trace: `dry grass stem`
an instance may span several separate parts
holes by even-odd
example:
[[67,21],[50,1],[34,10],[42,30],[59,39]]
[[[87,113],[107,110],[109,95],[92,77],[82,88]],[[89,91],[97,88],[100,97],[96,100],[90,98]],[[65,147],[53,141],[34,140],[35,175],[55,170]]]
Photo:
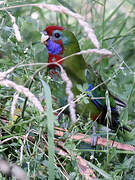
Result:
[[16,24],[16,20],[14,16],[9,12],[7,10],[7,12],[10,17],[13,24],[13,27],[16,38],[18,41],[22,41],[21,35],[19,29],[18,25]]
[[106,49],[86,49],[88,50],[83,50],[77,53],[76,54],[76,55],[85,54],[93,53],[105,56],[110,57],[112,56],[112,52]]
[[94,35],[94,31],[86,21],[84,21],[84,19],[80,14],[76,13],[75,13],[71,11],[67,8],[62,6],[57,6],[53,4],[42,4],[41,6],[41,3],[39,7],[42,8],[46,8],[53,11],[63,13],[65,13],[75,18],[83,28],[86,33],[87,33],[90,40],[91,40],[95,47],[99,49],[100,47],[99,41],[98,40],[95,34]]
[[75,108],[75,104],[73,100],[74,98],[74,96],[71,89],[72,87],[72,83],[70,79],[68,77],[66,73],[61,65],[58,66],[61,68],[61,76],[62,80],[66,83],[66,93],[68,96],[68,101],[70,113],[71,120],[74,122],[76,122],[76,117]]
[[0,145],[8,142],[9,141],[11,141],[13,139],[18,139],[20,137],[18,136],[12,136],[14,137],[7,138],[1,141],[0,140]]
[[[77,55],[85,54],[89,54],[90,53],[102,55],[102,58],[107,57],[111,57],[113,55],[112,52],[105,49],[98,49],[100,50],[96,49],[86,49],[88,50],[83,50],[79,52],[72,54],[63,58],[56,62],[58,63],[64,60],[64,61],[69,58]],[[55,64],[53,63],[48,63],[48,65],[51,64]]]
[[90,26],[84,19],[80,14],[76,13],[75,13],[71,11],[67,8],[65,7],[52,4],[25,4],[21,5],[11,6],[8,7],[0,8],[0,10],[4,10],[11,9],[19,7],[28,7],[33,6],[38,7],[42,9],[46,8],[52,11],[63,13],[67,14],[75,18],[83,28],[86,33],[87,33],[90,40],[91,40],[95,47],[99,49],[100,48],[100,44],[95,34],[94,35],[94,31]]
[[2,79],[6,78],[6,76],[14,70],[17,66],[15,66],[11,68],[4,72],[0,72],[0,80],[4,80]]
[[15,112],[16,106],[18,100],[19,94],[18,93],[14,95],[11,107],[11,117],[14,119]]
[[28,98],[40,112],[44,112],[43,108],[40,102],[34,95],[34,94],[31,93],[28,88],[23,87],[22,85],[18,85],[15,83],[9,80],[1,80],[0,83],[0,85],[13,88],[19,93],[23,93],[27,98],[28,96]]

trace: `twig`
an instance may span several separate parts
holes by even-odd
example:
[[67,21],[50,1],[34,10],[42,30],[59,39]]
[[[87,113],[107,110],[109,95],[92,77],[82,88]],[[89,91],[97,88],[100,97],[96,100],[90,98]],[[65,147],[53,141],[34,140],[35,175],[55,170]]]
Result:
[[[109,145],[111,147],[116,147],[117,149],[121,149],[127,151],[135,152],[135,147],[131,145],[127,144],[123,144],[115,141],[115,142],[111,140],[106,141],[108,140],[107,139],[99,137],[97,141],[97,145],[105,146]],[[92,138],[90,136],[79,133],[75,135],[71,135],[68,137],[74,140],[81,140],[86,143],[90,143],[89,144],[92,142]],[[55,133],[56,136],[60,136],[60,137],[64,136],[64,132],[68,131],[67,130],[60,128],[55,127],[56,130]]]
[[[96,176],[94,172],[89,166],[85,160],[86,159],[84,159],[80,156],[75,153],[72,153],[72,156],[73,154],[75,158],[76,156],[78,169],[80,173],[82,176],[83,177],[87,180],[91,180],[96,179]],[[56,150],[57,154],[67,157],[69,159],[71,159],[70,151],[69,153],[68,151],[65,147],[63,142],[59,141],[58,142],[59,147],[56,147]],[[61,147],[63,148],[60,148]]]

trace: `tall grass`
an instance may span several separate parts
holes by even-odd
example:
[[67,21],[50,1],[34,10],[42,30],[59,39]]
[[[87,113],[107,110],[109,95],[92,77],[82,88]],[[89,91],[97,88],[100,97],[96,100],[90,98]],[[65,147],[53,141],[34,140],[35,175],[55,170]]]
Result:
[[[56,24],[61,25],[74,32],[82,50],[92,49],[98,47],[104,48],[113,53],[113,57],[105,58],[101,60],[99,54],[88,53],[84,55],[86,62],[92,65],[95,70],[99,72],[103,80],[111,79],[107,85],[110,91],[122,99],[128,106],[124,109],[119,109],[121,115],[120,118],[121,123],[132,128],[132,133],[121,133],[116,136],[116,134],[100,130],[99,135],[108,139],[114,139],[124,144],[129,144],[135,146],[135,142],[134,138],[135,132],[135,118],[134,114],[135,104],[134,100],[135,96],[134,86],[135,82],[135,52],[134,36],[135,38],[134,14],[135,2],[128,0],[119,0],[114,2],[110,0],[97,1],[85,0],[70,1],[60,0],[50,0],[42,1],[31,0],[28,2],[24,1],[20,2],[7,0],[0,4],[0,63],[1,72],[5,72],[12,67],[16,66],[14,70],[5,76],[4,80],[9,80],[13,82],[17,85],[21,85],[29,88],[28,83],[35,72],[39,69],[39,71],[33,79],[33,83],[30,89],[22,95],[19,96],[15,106],[15,112],[11,114],[11,108],[14,95],[17,90],[14,86],[7,86],[1,83],[0,92],[0,106],[1,136],[0,157],[21,166],[24,171],[28,172],[30,179],[83,179],[80,171],[76,157],[79,155],[86,160],[87,165],[93,169],[98,179],[134,179],[135,175],[134,169],[135,165],[134,155],[128,151],[121,151],[114,148],[97,146],[95,151],[87,144],[82,144],[81,140],[76,142],[68,136],[77,133],[82,133],[91,132],[92,123],[89,119],[84,123],[81,116],[77,115],[78,121],[71,127],[69,116],[63,115],[60,121],[56,121],[52,111],[59,108],[57,102],[50,97],[56,93],[52,82],[47,74],[47,68],[40,70],[42,63],[47,63],[47,52],[40,42],[40,33],[47,25]],[[35,5],[31,6],[30,3],[36,4],[43,3],[58,5],[62,5],[73,13],[69,14],[65,14],[63,10],[62,13],[54,12],[49,9]],[[39,110],[45,109],[44,113],[38,112],[37,108],[38,104],[34,107],[34,102],[28,100],[25,106],[24,114],[22,117],[22,110],[29,91],[38,98],[36,102],[40,101],[42,105]],[[54,123],[58,126],[62,125],[68,127],[68,130],[61,139],[54,139]],[[92,34],[96,33],[91,42],[91,36],[88,32],[88,28],[93,29]],[[20,33],[21,39],[17,40],[17,29]],[[74,19],[74,13],[79,13],[82,17],[76,16]],[[37,65],[26,65],[26,64],[40,63]],[[21,5],[25,6],[11,8],[11,6],[19,6]],[[85,97],[81,101],[88,101]],[[88,24],[81,23],[86,20]],[[109,101],[107,101],[108,107],[109,114]],[[9,9],[4,9],[4,7],[9,7]],[[95,40],[95,45],[92,44]]]

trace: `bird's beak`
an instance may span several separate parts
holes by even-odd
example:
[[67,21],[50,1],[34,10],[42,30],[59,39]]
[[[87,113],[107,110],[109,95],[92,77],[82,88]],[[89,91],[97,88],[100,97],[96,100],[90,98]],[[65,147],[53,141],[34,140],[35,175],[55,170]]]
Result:
[[47,41],[49,38],[49,36],[48,36],[46,31],[44,31],[40,34],[42,34],[41,37],[41,43],[44,43],[42,44],[47,45]]

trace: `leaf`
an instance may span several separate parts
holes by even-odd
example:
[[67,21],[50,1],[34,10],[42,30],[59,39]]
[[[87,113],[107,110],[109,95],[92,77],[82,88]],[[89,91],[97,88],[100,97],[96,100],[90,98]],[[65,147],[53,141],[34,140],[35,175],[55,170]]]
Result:
[[84,97],[83,100],[85,104],[88,104],[89,102],[88,97]]
[[114,179],[106,172],[100,168],[99,168],[90,162],[88,160],[87,162],[91,168],[93,168],[95,170],[104,177],[109,180],[110,180]]
[[55,178],[55,170],[54,163],[55,159],[54,157],[55,153],[54,144],[54,125],[55,117],[53,113],[52,105],[52,101],[50,88],[49,86],[44,80],[40,79],[42,83],[43,87],[43,93],[45,97],[46,101],[47,109],[47,117],[48,133],[48,156],[49,160],[48,165],[48,171],[49,177],[48,175],[48,180],[54,180]]

